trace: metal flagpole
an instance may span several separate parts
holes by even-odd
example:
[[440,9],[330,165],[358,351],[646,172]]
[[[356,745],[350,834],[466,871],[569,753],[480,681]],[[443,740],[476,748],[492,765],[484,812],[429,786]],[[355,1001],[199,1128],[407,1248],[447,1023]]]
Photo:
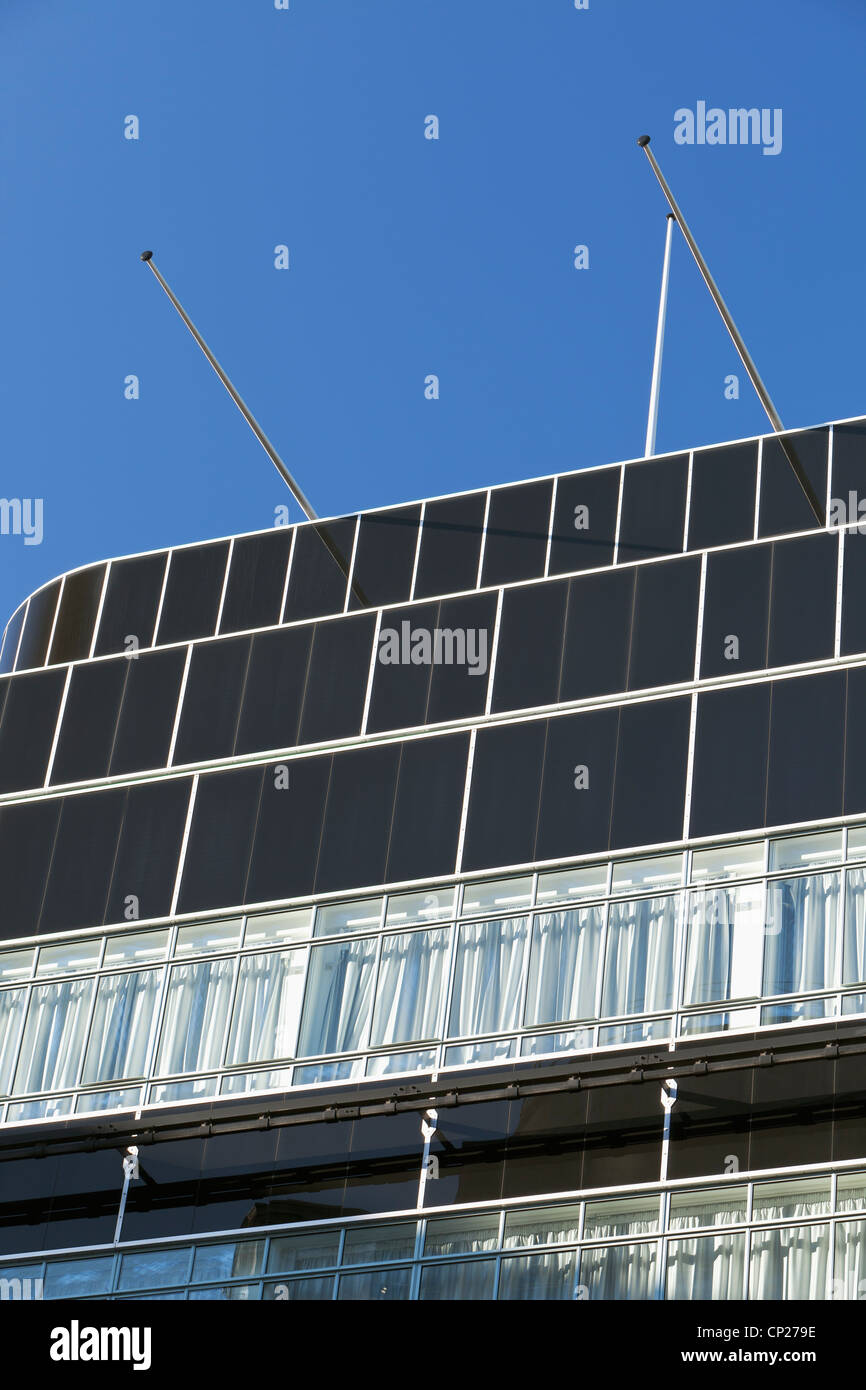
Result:
[[668,292],[673,223],[675,219],[673,213],[668,213],[667,222],[661,288],[653,367],[649,411],[645,447],[645,457],[650,457],[655,450],[660,389],[661,371]]
[[[753,385],[775,431],[781,435],[784,431],[784,426],[715,282],[673,195],[649,147],[650,137],[643,134],[636,143],[644,150],[676,220],[679,224],[700,271]],[[790,441],[782,439],[781,444],[819,524],[823,527],[825,523],[824,510]]]

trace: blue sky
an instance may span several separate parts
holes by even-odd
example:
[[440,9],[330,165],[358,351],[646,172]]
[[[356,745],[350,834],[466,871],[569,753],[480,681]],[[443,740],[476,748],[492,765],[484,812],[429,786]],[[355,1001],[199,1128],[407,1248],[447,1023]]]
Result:
[[[0,308],[0,497],[44,498],[44,543],[0,535],[0,625],[29,591],[60,571],[107,556],[268,526],[287,493],[138,255],[153,247],[157,263],[322,516],[636,456],[642,452],[667,205],[635,140],[646,130],[787,427],[866,413],[861,340],[865,293],[862,81],[866,12],[861,0],[732,0],[685,7],[634,0],[512,0],[291,0],[288,12],[268,0],[0,0]],[[739,364],[681,237],[675,239],[658,451],[761,432],[765,418],[741,371],[741,399],[725,400],[724,380]],[[760,147],[676,145],[674,110],[711,106],[783,109],[782,153],[765,157]],[[290,270],[274,269],[274,246],[289,246]],[[589,269],[574,270],[574,245],[589,246]],[[440,399],[425,400],[425,377],[440,376]],[[128,374],[140,378],[139,400],[123,398]],[[424,139],[425,116],[440,120],[439,140]],[[139,117],[139,140],[124,139],[126,116]]]

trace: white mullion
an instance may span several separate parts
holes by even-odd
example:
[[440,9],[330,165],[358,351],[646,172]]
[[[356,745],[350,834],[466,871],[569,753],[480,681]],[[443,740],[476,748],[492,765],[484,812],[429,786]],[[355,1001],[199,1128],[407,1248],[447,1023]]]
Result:
[[478,728],[473,725],[470,735],[464,791],[459,828],[455,871],[456,875],[462,873],[462,860],[467,823],[476,743]]
[[178,862],[169,915],[175,918],[178,910],[178,903],[188,844],[190,836],[200,774],[195,774],[192,779],[183,835],[179,854]]
[[[162,976],[155,1007],[145,1057],[142,1088],[144,1098],[143,1105],[150,1102],[150,1085],[155,1075],[158,1063],[158,1052],[167,1004],[169,978],[172,969],[171,958],[173,954],[173,947],[176,930],[172,933],[168,944],[171,949],[167,950],[167,957],[162,964]],[[140,1106],[135,1117],[140,1118]]]
[[63,690],[59,707],[43,785],[46,790],[49,786],[59,741],[72,677],[73,668],[71,664],[67,669]]
[[829,528],[830,522],[830,508],[833,495],[833,481],[834,445],[834,428],[831,423],[828,432],[827,482],[825,508],[825,528]]
[[617,504],[614,544],[611,565],[615,567],[618,563],[619,544],[624,493],[625,473],[625,463],[620,465],[620,480]]
[[492,489],[488,489],[485,498],[485,503],[476,580],[475,589],[481,588],[484,561],[486,548],[487,531],[491,506]]
[[194,643],[190,643],[187,648],[183,671],[177,699],[177,703],[168,753],[166,763],[166,767],[172,767],[180,724],[191,663],[193,648]]
[[226,1058],[234,1024],[238,999],[240,970],[241,960],[245,958],[238,952],[233,956],[234,966],[231,987],[229,1008],[227,1012],[227,1024],[224,1030],[218,1058],[215,1067],[219,1075],[216,1090],[217,1095],[221,1094],[221,1078],[223,1070],[227,1066]]
[[[82,1079],[85,1061],[88,1051],[94,1022],[99,984],[103,977],[99,972],[88,977],[92,983],[91,996],[88,1008],[87,1024],[84,1033],[84,1043],[80,1050],[74,1078],[70,1084],[73,1089],[83,1084]],[[76,1102],[74,1098],[72,1109],[74,1114]]]
[[65,589],[67,575],[64,575],[61,580],[60,588],[56,602],[49,638],[47,644],[45,657],[41,665],[44,667],[50,664],[51,653]]
[[[218,609],[214,630],[214,636],[220,635],[220,629],[227,592],[235,543],[235,538],[231,537],[229,544]],[[203,634],[208,636],[211,634]]]
[[426,514],[427,501],[424,499],[421,504],[418,524],[416,544],[409,594],[409,601],[413,601],[419,566],[423,531]]
[[[33,994],[37,983],[35,979],[24,986],[25,992],[24,1008],[21,1019],[21,1027],[11,1067],[9,1071],[10,1083],[9,1095],[11,1100],[15,1100],[15,1085],[18,1068],[20,1064],[24,1038]],[[34,962],[34,972],[36,968],[36,962]]]
[[108,561],[105,567],[105,572],[100,597],[94,622],[92,637],[88,655],[88,659],[94,658],[97,639],[108,588],[109,579],[113,561]]
[[278,627],[284,621],[290,580],[298,531],[298,527],[294,526],[291,532],[289,551],[282,592],[281,602],[279,612]]
[[544,577],[549,577],[549,567],[552,548],[552,543],[554,531],[559,475],[556,475],[553,480],[551,498],[547,541],[543,573]]
[[683,534],[683,542],[682,549],[684,553],[688,551],[688,538],[690,527],[690,512],[693,474],[694,450],[689,452],[687,472],[687,482]]
[[162,585],[158,602],[150,646],[156,647],[170,573],[173,552],[170,548],[166,555]]
[[702,651],[702,643],[708,564],[708,553],[704,551],[701,557],[701,566],[699,584],[699,594],[695,651],[695,660],[693,678],[696,683],[700,681],[700,670]]
[[24,613],[15,648],[12,664],[10,668],[10,672],[14,671],[16,666],[28,617],[31,604],[31,600],[28,596],[25,607]]
[[366,735],[372,696],[373,686],[378,658],[379,640],[383,615],[383,611],[380,607],[376,614],[370,662],[368,670],[364,702],[360,732],[361,736]]
[[361,524],[361,514],[356,514],[355,519],[355,527],[349,566],[349,572],[346,578],[346,589],[342,613],[349,613],[353,587],[354,573],[357,551],[359,543]]
[[755,505],[754,510],[753,541],[757,541],[759,537],[760,509],[760,501],[762,477],[763,455],[763,435],[758,441],[758,451],[756,471]]
[[486,696],[484,713],[487,715],[491,714],[499,641],[501,633],[501,618],[504,600],[504,587],[501,587],[498,592],[494,622],[493,638],[491,644],[491,654],[488,675],[488,687]]
[[695,690],[691,696],[690,724],[689,729],[683,821],[683,840],[689,840],[689,828],[694,768],[698,698],[698,694]]
[[[454,982],[456,975],[456,966],[459,937],[460,923],[456,921],[451,925],[452,937],[448,969],[442,1001],[440,1007],[439,1032],[440,1052],[440,1066],[444,1065],[445,1055],[445,1045],[448,1031]],[[438,1068],[431,1077],[435,1081],[438,1077]]]
[[837,573],[835,608],[834,646],[834,658],[838,659],[841,654],[841,644],[843,605],[844,562],[844,554],[847,532],[845,528],[839,528],[838,535]]

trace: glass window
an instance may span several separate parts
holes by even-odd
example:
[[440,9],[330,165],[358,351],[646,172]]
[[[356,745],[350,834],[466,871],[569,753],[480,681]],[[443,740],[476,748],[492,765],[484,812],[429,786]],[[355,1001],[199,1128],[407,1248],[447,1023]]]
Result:
[[306,951],[302,949],[253,955],[241,957],[226,1065],[232,1065],[291,1056],[294,1052],[301,1009]]
[[382,1076],[412,1071],[423,1071],[435,1069],[437,1049],[421,1050],[395,1053],[369,1058],[366,1065],[366,1076]]
[[506,1059],[514,1056],[516,1051],[516,1039],[509,1038],[491,1041],[446,1047],[444,1064],[450,1067],[476,1064]]
[[39,953],[37,976],[42,976],[91,970],[98,967],[102,948],[102,938],[96,938],[42,948]]
[[741,1186],[677,1192],[670,1194],[669,1229],[673,1231],[681,1231],[704,1227],[722,1226],[746,1221],[747,1201],[747,1187]]
[[267,1266],[267,1272],[300,1271],[320,1269],[337,1264],[340,1240],[340,1229],[329,1229],[321,1231],[271,1238]]
[[866,994],[862,993],[848,995],[843,997],[842,1004],[842,1013],[846,1015],[858,1014],[866,1012]]
[[648,888],[654,890],[682,883],[683,859],[682,853],[642,859],[614,862],[611,893],[617,894],[636,893]]
[[55,1118],[69,1114],[72,1110],[73,1100],[72,1096],[65,1096],[42,1100],[26,1101],[8,1105],[7,1112],[7,1119],[10,1123]]
[[583,1251],[580,1266],[579,1282],[590,1300],[602,1299],[627,1301],[650,1300],[656,1298],[656,1273],[657,1241],[635,1244],[629,1244],[587,1249]]
[[832,1295],[833,1299],[862,1300],[866,1297],[866,1221],[838,1222],[835,1227],[835,1258]]
[[375,1269],[353,1274],[342,1274],[339,1280],[338,1298],[342,1300],[375,1301],[405,1300],[409,1298],[412,1272],[410,1268],[398,1266],[394,1268]]
[[680,1019],[680,1036],[687,1036],[756,1026],[757,1016],[754,1008],[710,1012],[690,1015]]
[[328,1083],[345,1080],[363,1074],[363,1059],[309,1065],[295,1067],[293,1073],[293,1085],[297,1087]]
[[508,1249],[530,1246],[570,1243],[579,1239],[580,1203],[567,1206],[552,1207],[510,1211],[506,1213],[503,1248]]
[[606,956],[602,1013],[608,1015],[638,1013],[670,1008],[673,1001],[673,954],[676,918],[677,898],[669,895],[614,903],[610,906]]
[[217,1079],[212,1077],[154,1085],[150,1087],[149,1100],[150,1104],[159,1104],[177,1102],[187,1100],[198,1100],[215,1095],[217,1091]]
[[764,893],[762,884],[726,888],[720,887],[689,893],[687,948],[685,970],[684,999],[685,1004],[703,1003],[724,999],[755,996],[760,992]]
[[829,999],[817,999],[765,1006],[761,1010],[761,1024],[778,1024],[834,1016],[836,1012],[836,997]]
[[191,1279],[192,1284],[241,1277],[252,1277],[260,1272],[265,1248],[265,1240],[223,1243],[196,1248]]
[[217,1287],[211,1287],[191,1290],[187,1296],[189,1301],[246,1301],[259,1300],[259,1283],[250,1284],[230,1284]]
[[32,975],[35,952],[33,948],[22,950],[4,952],[0,953],[0,982],[9,983]]
[[378,897],[348,902],[323,905],[317,909],[315,929],[316,938],[345,934],[357,931],[376,929],[380,925],[383,899]]
[[498,1294],[500,1300],[538,1301],[567,1300],[573,1298],[577,1257],[575,1251],[552,1251],[537,1255],[512,1257],[502,1261]]
[[493,1292],[496,1264],[495,1260],[456,1261],[444,1264],[426,1266],[422,1269],[419,1296],[421,1301],[472,1300],[487,1300],[493,1298]]
[[110,1256],[47,1262],[44,1278],[44,1297],[49,1299],[74,1298],[108,1292],[111,1287],[114,1258]]
[[175,957],[236,949],[240,943],[242,924],[241,917],[226,920],[191,924],[178,928]]
[[585,868],[560,870],[539,874],[536,898],[538,904],[558,903],[564,899],[572,899],[579,900],[604,896],[607,890],[608,868],[607,862]]
[[411,1259],[414,1253],[416,1233],[416,1222],[402,1222],[372,1227],[351,1227],[346,1230],[342,1259],[344,1265],[379,1263],[386,1261]]
[[598,1042],[599,1047],[618,1045],[620,1046],[647,1041],[665,1039],[671,1036],[672,1022],[670,1017],[649,1021],[607,1026],[599,1029]]
[[532,876],[496,880],[482,880],[464,885],[461,912],[462,916],[517,909],[530,905],[532,892]]
[[591,1049],[593,1042],[593,1031],[590,1027],[559,1032],[541,1034],[522,1038],[520,1051],[522,1056],[533,1056]]
[[815,1179],[797,1179],[778,1182],[756,1183],[754,1187],[752,1220],[757,1221],[792,1219],[821,1215],[830,1211],[830,1183],[829,1176]]
[[223,1077],[220,1088],[221,1094],[239,1094],[261,1090],[288,1089],[292,1082],[292,1068],[283,1069],[267,1070]]
[[452,916],[454,912],[456,891],[453,886],[445,886],[422,891],[392,896],[388,898],[386,921],[386,926],[399,926],[416,922],[434,921]]
[[591,907],[555,913],[536,914],[533,919],[528,992],[525,1021],[527,1025],[551,1023],[562,1020],[594,1017],[604,915],[604,907]]
[[82,1078],[83,1085],[143,1075],[145,1071],[148,1049],[163,972],[154,969],[104,976],[99,980],[94,1014]]
[[376,946],[374,937],[312,947],[298,1054],[305,1056],[350,1051],[361,1047],[365,1040],[371,1009]]
[[842,830],[837,830],[770,841],[769,864],[770,870],[792,870],[838,862],[842,859]]
[[836,1209],[841,1212],[846,1212],[860,1210],[866,1208],[866,1171],[839,1174],[837,1181],[837,1194]]
[[498,1245],[499,1215],[495,1211],[466,1217],[449,1217],[428,1219],[424,1244],[424,1256],[439,1256],[477,1253],[496,1249]]
[[138,1290],[148,1288],[158,1288],[187,1283],[192,1251],[191,1247],[164,1247],[160,1249],[130,1253],[122,1256],[120,1274],[117,1286],[119,1290]]
[[826,1296],[828,1265],[830,1251],[830,1228],[826,1225],[805,1225],[754,1231],[751,1238],[751,1254],[749,1299],[782,1300],[823,1300]]
[[719,880],[761,874],[763,870],[764,852],[764,842],[758,841],[742,843],[701,851],[695,851],[692,856],[691,877],[692,882],[701,882],[707,880]]
[[450,952],[451,928],[436,929],[384,936],[382,946],[371,1044],[381,1046],[438,1036],[440,1007]]
[[123,964],[137,964],[164,958],[167,950],[169,933],[167,929],[149,932],[139,932],[110,937],[106,939],[104,966],[117,966]]
[[585,1239],[647,1234],[659,1228],[659,1199],[642,1196],[619,1199],[587,1202],[584,1232]]
[[83,1052],[94,984],[93,979],[35,986],[31,995],[21,1052],[16,1072],[14,1090],[16,1094],[61,1090],[74,1084]]
[[848,837],[847,858],[852,860],[866,858],[866,826],[853,826],[848,828]]
[[7,1094],[11,1088],[12,1072],[17,1054],[19,1037],[26,1005],[26,989],[0,991],[0,1094]]
[[229,958],[174,966],[171,970],[159,1054],[158,1069],[160,1073],[197,1072],[219,1065],[226,1034],[235,962]]
[[767,910],[764,946],[764,976],[763,993],[770,995],[799,992],[831,986],[835,979],[836,928],[840,883],[838,873],[771,881],[767,886]]
[[528,923],[525,917],[467,924],[460,928],[449,1027],[449,1035],[470,1037],[512,1028],[517,1026],[524,953]]
[[244,941],[245,947],[286,943],[304,939],[311,934],[313,908],[301,908],[287,911],[252,916],[247,918]]
[[843,983],[851,983],[866,980],[866,869],[853,869],[846,872],[846,887],[843,962]]
[[323,1300],[328,1301],[333,1300],[334,1276],[331,1274],[323,1276],[286,1280],[285,1282],[267,1283],[263,1286],[263,1300],[288,1301],[299,1301]]
[[79,1095],[75,1105],[75,1114],[98,1113],[113,1110],[137,1108],[141,1104],[142,1087],[120,1087]]
[[738,1300],[744,1297],[744,1286],[746,1235],[742,1232],[721,1234],[668,1242],[666,1298],[673,1300]]

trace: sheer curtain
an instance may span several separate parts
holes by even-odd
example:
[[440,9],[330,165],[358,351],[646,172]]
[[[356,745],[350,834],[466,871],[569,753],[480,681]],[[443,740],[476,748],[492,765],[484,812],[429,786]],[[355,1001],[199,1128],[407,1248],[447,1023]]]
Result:
[[173,967],[171,971],[159,1056],[159,1072],[165,1074],[200,1071],[219,1065],[227,1026],[231,995],[234,964],[231,958],[186,964]]
[[847,871],[846,880],[845,923],[844,934],[843,983],[854,983],[866,980],[866,869],[855,869]]
[[830,1245],[828,1225],[813,1225],[753,1231],[752,1242],[749,1298],[771,1300],[800,1299],[818,1300],[826,1298],[826,1280]]
[[229,1065],[254,1061],[291,1057],[294,1053],[301,1007],[306,953],[303,949],[248,956],[241,959],[227,1060]]
[[573,1297],[576,1267],[576,1252],[552,1250],[538,1255],[520,1256],[503,1259],[501,1264],[498,1296],[500,1300],[540,1301],[569,1300]]
[[312,947],[309,974],[305,997],[299,1055],[312,1056],[356,1049],[362,1045],[371,1006],[376,946],[374,937]]
[[834,966],[837,914],[840,882],[838,874],[823,874],[768,883],[767,910],[767,929],[765,937],[763,993],[768,994],[792,993],[810,989],[828,987],[834,983]]
[[626,1300],[651,1300],[657,1297],[656,1277],[657,1241],[636,1244],[629,1244],[583,1250],[580,1266],[579,1285],[587,1289],[589,1299]]
[[373,1046],[378,1046],[436,1037],[439,1024],[439,1011],[450,942],[450,929],[439,928],[433,930],[386,936],[383,941],[379,973],[372,1040]]
[[147,1060],[147,1051],[162,974],[162,970],[147,970],[103,977],[99,982],[92,1026],[82,1080],[85,1084],[143,1075]]
[[607,1016],[654,1011],[671,1007],[673,999],[673,959],[677,898],[670,896],[612,903],[610,909],[604,983],[603,1014]]
[[526,1019],[527,1025],[594,1017],[596,1010],[596,990],[604,910],[598,906],[553,913],[537,914],[533,920]]
[[861,1300],[866,1296],[866,1221],[837,1223],[833,1288],[833,1297],[838,1299]]
[[505,1030],[517,1026],[527,921],[526,917],[467,924],[459,929],[456,969],[450,1015],[450,1036],[468,1036]]
[[740,1232],[682,1239],[668,1242],[666,1297],[673,1300],[725,1300],[742,1298],[744,1285],[745,1233]]
[[8,1093],[12,1079],[12,1070],[15,1060],[21,1024],[24,1012],[26,991],[22,989],[3,991],[0,995],[0,1094]]
[[762,891],[759,885],[742,885],[735,887],[719,887],[690,894],[684,997],[685,1004],[704,1003],[758,994],[760,990]]
[[35,987],[32,992],[14,1087],[15,1094],[62,1089],[74,1084],[84,1046],[94,982],[90,979],[54,983]]

